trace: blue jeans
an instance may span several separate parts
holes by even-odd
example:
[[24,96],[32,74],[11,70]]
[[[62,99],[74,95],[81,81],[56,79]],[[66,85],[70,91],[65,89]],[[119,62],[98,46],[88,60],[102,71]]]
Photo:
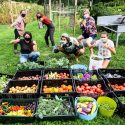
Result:
[[23,63],[28,61],[29,59],[31,62],[36,61],[38,60],[36,59],[40,56],[40,52],[32,52],[29,54],[20,54],[20,63]]

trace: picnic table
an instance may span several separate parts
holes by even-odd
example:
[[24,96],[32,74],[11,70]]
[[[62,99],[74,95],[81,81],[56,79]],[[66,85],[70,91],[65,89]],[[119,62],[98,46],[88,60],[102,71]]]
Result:
[[99,26],[103,26],[105,28],[110,30],[111,31],[116,33],[116,47],[118,47],[118,43],[119,37],[121,34],[121,33],[125,32],[125,23],[123,22],[125,18],[124,16],[120,15],[114,15],[110,16],[101,16],[97,17],[97,25]]

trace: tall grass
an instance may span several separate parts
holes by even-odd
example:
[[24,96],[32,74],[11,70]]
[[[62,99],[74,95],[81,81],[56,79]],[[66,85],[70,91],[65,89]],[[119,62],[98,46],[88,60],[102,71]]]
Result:
[[[22,2],[18,2],[15,4],[16,3],[12,4],[13,12],[12,10],[13,14],[14,20],[16,19],[20,12],[20,10],[25,9],[29,7],[30,7],[30,11],[28,13],[26,18],[26,22],[31,22],[35,20],[35,16],[34,16],[38,11],[43,12],[43,10],[44,10],[42,5],[38,5],[34,3],[35,4],[26,3]],[[9,2],[2,2],[0,5],[0,23],[3,24],[10,24],[11,22],[10,10],[10,6]]]

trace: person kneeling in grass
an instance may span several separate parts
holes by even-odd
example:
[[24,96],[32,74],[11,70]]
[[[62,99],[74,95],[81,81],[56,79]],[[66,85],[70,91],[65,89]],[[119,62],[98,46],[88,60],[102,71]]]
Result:
[[[95,46],[98,47],[98,56],[102,57],[104,59],[102,64],[102,68],[107,68],[112,58],[111,53],[116,54],[116,52],[113,41],[112,42],[109,38],[108,40],[108,33],[106,32],[102,32],[100,36],[101,38],[95,42],[96,43],[92,46],[95,47]],[[93,50],[91,54],[93,55]]]
[[84,53],[84,49],[83,46],[80,45],[76,38],[72,37],[70,37],[67,33],[63,33],[61,36],[60,46],[59,44],[58,49],[55,49],[55,52],[61,51],[62,52],[65,54],[66,54],[66,55],[69,59],[70,54],[74,54],[76,58],[77,63],[79,61],[78,58],[80,56]]
[[32,34],[29,32],[25,32],[23,36],[25,38],[21,39],[12,40],[10,43],[14,44],[18,44],[19,43],[21,48],[20,53],[20,63],[23,63],[28,61],[28,60],[32,62],[35,61],[37,61],[37,59],[40,55],[39,51],[38,53],[37,50],[37,45],[36,41],[33,41],[32,38]]

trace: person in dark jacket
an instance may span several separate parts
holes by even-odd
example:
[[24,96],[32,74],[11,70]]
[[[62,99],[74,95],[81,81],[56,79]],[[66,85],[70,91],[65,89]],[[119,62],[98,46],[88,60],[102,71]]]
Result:
[[37,20],[39,20],[39,28],[43,27],[43,25],[46,25],[47,26],[47,30],[45,34],[45,38],[46,46],[49,47],[49,41],[48,37],[50,37],[50,39],[52,46],[52,50],[56,49],[55,48],[54,35],[55,28],[51,20],[46,16],[39,12],[36,14]]
[[21,47],[20,54],[20,63],[23,63],[28,61],[28,60],[32,62],[33,61],[37,61],[37,59],[40,55],[40,54],[37,50],[37,45],[36,41],[33,41],[32,38],[32,34],[29,32],[25,32],[23,36],[24,38],[23,39],[19,39],[13,40],[9,43],[14,44],[20,44],[20,49]]

